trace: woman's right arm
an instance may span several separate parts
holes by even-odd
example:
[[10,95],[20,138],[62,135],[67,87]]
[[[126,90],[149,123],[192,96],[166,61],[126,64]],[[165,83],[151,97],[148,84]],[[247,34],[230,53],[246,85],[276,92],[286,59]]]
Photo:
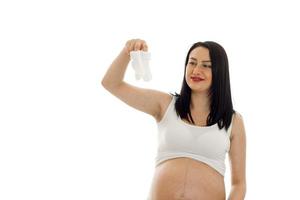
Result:
[[135,50],[139,50],[148,51],[147,43],[143,40],[135,39],[127,41],[125,46],[120,53],[111,64],[101,82],[104,88],[112,94],[128,105],[138,110],[146,113],[154,117],[158,122],[161,117],[161,109],[163,102],[167,101],[171,97],[167,93],[156,90],[149,89],[137,87],[129,84],[124,81],[124,75],[130,60],[130,52]]

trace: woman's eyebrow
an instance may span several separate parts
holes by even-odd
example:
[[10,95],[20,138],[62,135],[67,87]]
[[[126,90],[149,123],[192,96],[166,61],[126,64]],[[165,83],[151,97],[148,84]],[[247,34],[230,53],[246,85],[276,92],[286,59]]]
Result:
[[[197,61],[197,59],[193,57],[190,57],[190,59]],[[204,62],[212,62],[209,60],[204,60],[206,61],[201,61]]]

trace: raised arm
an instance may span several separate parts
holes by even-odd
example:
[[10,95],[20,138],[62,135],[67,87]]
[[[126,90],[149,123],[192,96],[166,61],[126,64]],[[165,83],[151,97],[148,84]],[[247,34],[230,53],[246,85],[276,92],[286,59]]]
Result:
[[126,42],[125,46],[109,67],[106,73],[101,82],[104,88],[112,94],[128,105],[138,110],[146,113],[154,117],[157,121],[160,117],[161,113],[161,107],[163,100],[169,97],[169,94],[156,90],[142,88],[131,85],[127,83],[123,80],[128,64],[130,60],[130,51],[139,50],[148,51],[147,43],[143,40],[138,39],[134,39]]

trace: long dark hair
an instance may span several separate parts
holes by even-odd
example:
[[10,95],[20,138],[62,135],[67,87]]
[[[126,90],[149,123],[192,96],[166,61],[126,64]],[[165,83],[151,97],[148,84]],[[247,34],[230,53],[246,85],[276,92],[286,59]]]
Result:
[[198,42],[193,44],[190,48],[186,57],[185,64],[185,68],[184,72],[182,85],[181,89],[180,94],[175,93],[170,95],[176,96],[175,107],[177,115],[183,119],[187,120],[193,124],[195,124],[193,119],[191,115],[190,107],[191,93],[191,89],[188,85],[185,78],[186,69],[190,54],[192,50],[198,47],[204,47],[208,49],[212,65],[212,81],[211,86],[209,91],[210,103],[210,112],[207,118],[206,123],[208,127],[217,123],[220,130],[225,126],[226,132],[230,125],[232,116],[235,112],[233,108],[232,102],[230,85],[229,68],[227,55],[223,47],[217,43],[212,41],[206,41],[204,42]]

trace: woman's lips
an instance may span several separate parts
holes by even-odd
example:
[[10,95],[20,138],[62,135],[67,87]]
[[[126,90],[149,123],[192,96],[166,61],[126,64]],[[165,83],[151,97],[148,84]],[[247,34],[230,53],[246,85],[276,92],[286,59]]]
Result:
[[191,79],[195,82],[199,82],[204,80],[204,79],[197,77],[191,77]]

